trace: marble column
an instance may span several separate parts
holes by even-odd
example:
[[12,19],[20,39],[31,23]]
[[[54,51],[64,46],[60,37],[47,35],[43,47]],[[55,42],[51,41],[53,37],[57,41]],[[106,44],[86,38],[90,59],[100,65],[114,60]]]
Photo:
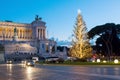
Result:
[[18,35],[17,35],[19,39],[20,35],[19,37],[20,33],[19,28],[18,30]]
[[43,34],[44,36],[43,30],[42,28],[42,41],[43,39]]
[[40,40],[41,38],[41,28],[39,33],[40,35]]
[[46,38],[45,35],[45,29],[44,32],[44,40]]
[[23,29],[21,33],[21,35],[22,33],[21,38],[23,38]]
[[41,35],[40,37],[41,34],[40,32],[41,32],[39,28],[39,39],[41,39]]
[[10,28],[10,38],[12,38],[12,30]]
[[40,39],[40,30],[38,28],[38,39]]

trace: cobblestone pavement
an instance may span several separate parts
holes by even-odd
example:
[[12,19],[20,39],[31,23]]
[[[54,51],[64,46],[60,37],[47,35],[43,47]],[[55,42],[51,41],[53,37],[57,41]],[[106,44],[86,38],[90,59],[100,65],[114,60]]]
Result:
[[68,66],[52,65],[37,65],[33,67],[28,67],[22,64],[0,64],[0,80],[120,80],[120,66],[115,66],[109,67],[111,66]]

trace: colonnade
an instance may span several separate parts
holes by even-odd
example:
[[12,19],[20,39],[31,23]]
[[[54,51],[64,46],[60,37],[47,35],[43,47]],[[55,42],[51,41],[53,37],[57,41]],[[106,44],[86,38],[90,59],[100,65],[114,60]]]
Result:
[[39,41],[41,38],[42,40],[45,39],[45,29],[38,29],[38,37]]
[[[32,37],[32,29],[26,29],[28,28],[24,29],[25,28],[21,29],[23,28],[17,28],[17,33],[18,39],[31,39]],[[0,28],[0,38],[13,38],[14,34],[14,27],[12,28]]]

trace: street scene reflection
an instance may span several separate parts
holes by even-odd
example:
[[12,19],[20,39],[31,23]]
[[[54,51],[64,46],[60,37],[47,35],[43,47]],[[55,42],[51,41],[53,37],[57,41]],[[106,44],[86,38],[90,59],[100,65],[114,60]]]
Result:
[[10,76],[12,76],[12,70],[13,72],[12,68],[13,70],[13,65],[11,64],[7,64],[7,69],[9,77]]
[[27,76],[27,80],[33,79],[32,78],[33,70],[35,70],[30,67],[27,67],[26,70],[27,75],[25,76]]
[[0,78],[2,80],[120,80],[120,67],[118,66],[111,66],[113,67],[107,66],[65,66],[49,65],[42,65],[38,64],[40,65],[35,65],[34,67],[28,66],[26,66],[22,64],[1,64],[0,67],[1,71],[0,69],[0,75],[1,73]]

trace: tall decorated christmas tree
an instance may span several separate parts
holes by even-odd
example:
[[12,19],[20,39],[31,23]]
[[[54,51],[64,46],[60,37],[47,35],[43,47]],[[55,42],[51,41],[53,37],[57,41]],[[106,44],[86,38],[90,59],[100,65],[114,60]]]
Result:
[[79,10],[76,23],[74,27],[74,32],[73,30],[74,33],[72,43],[72,47],[70,49],[70,54],[73,58],[74,57],[81,59],[85,59],[91,57],[92,53],[92,49],[90,45],[87,33],[87,29],[84,21],[81,15],[80,11]]

